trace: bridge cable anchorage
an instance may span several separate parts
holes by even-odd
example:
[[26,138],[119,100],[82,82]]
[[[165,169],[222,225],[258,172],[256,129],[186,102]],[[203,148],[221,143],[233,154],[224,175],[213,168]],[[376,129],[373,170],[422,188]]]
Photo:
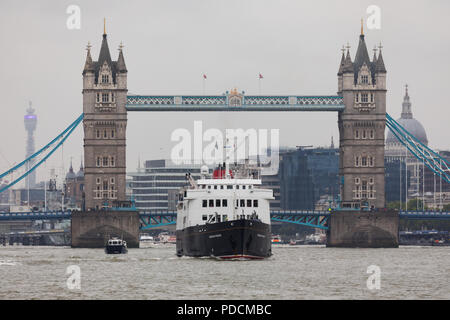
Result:
[[387,126],[398,140],[420,161],[421,161],[431,170],[435,173],[442,179],[443,179],[450,184],[450,169],[449,167],[450,163],[433,150],[425,145],[413,135],[411,134],[396,121],[390,115],[386,113],[386,124]]
[[0,193],[8,189],[20,181],[27,176],[43,163],[60,147],[61,147],[66,140],[80,123],[81,123],[85,114],[82,114],[64,130],[55,138],[39,150],[33,154],[17,165],[1,174],[0,178],[15,172],[17,170],[22,167],[30,161],[43,153],[58,141],[59,141],[43,158],[32,167],[19,177],[12,182],[0,189]]

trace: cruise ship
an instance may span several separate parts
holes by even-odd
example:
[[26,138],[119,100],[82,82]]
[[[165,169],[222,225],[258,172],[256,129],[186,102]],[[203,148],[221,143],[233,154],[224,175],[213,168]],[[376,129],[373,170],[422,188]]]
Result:
[[176,243],[177,256],[190,256],[197,257],[208,256],[220,259],[261,259],[271,256],[271,230],[269,200],[274,199],[272,190],[260,188],[261,180],[254,178],[255,174],[244,169],[240,170],[229,170],[225,164],[214,171],[212,177],[207,167],[201,168],[201,178],[195,181],[189,174],[186,175],[190,185],[180,190],[177,208]]

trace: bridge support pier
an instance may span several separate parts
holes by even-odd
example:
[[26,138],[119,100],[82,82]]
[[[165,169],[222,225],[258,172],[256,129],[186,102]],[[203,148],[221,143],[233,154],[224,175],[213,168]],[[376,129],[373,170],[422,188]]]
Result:
[[138,211],[88,211],[86,212],[72,212],[71,231],[71,244],[72,248],[103,248],[110,237],[115,236],[124,239],[127,243],[128,248],[139,248],[139,229],[140,223]]
[[395,211],[350,211],[334,211],[330,216],[328,223],[329,228],[327,232],[327,247],[343,247],[352,248],[356,247],[369,248],[397,248],[399,243],[398,234],[399,214]]

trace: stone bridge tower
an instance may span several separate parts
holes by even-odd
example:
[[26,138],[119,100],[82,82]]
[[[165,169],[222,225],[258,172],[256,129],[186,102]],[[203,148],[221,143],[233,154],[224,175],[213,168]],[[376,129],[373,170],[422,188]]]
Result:
[[343,50],[340,67],[338,73],[338,94],[343,96],[345,108],[338,116],[338,123],[340,135],[340,156],[339,173],[341,177],[341,206],[347,208],[351,207],[355,208],[366,205],[370,208],[385,208],[385,187],[384,146],[386,110],[386,72],[380,45],[378,55],[375,48],[373,59],[370,60],[366,45],[362,25],[358,46],[354,61],[352,62],[348,48],[345,56]]
[[89,43],[87,49],[87,55],[83,73],[83,106],[84,118],[83,122],[84,132],[84,147],[85,179],[84,210],[96,210],[116,206],[118,202],[126,200],[125,195],[126,159],[126,136],[127,114],[126,108],[127,84],[127,71],[122,50],[122,44],[119,48],[119,55],[117,61],[112,61],[108,46],[106,30],[104,32],[98,61],[92,61]]

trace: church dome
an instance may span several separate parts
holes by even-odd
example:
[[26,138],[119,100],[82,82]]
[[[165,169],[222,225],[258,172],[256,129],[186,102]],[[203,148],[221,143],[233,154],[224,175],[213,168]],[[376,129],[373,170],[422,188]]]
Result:
[[[408,94],[408,90],[406,86],[406,92],[402,106],[401,118],[397,119],[397,122],[406,130],[421,142],[425,145],[428,145],[428,141],[426,132],[422,124],[418,120],[414,119],[412,114],[410,98]],[[386,145],[397,143],[399,142],[393,133],[389,129],[386,140]]]

